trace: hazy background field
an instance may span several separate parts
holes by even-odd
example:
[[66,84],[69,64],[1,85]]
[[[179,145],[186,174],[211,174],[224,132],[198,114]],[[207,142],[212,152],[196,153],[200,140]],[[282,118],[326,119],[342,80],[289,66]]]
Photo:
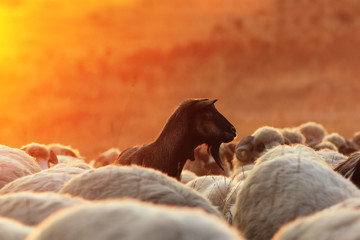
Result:
[[238,129],[238,139],[250,134],[259,126],[292,127],[311,120],[321,123],[331,132],[338,132],[349,139],[359,129],[360,105],[358,101],[360,90],[360,0],[223,0],[109,0],[105,1],[7,0],[0,3],[0,125],[0,143],[15,147],[31,142],[48,143],[59,142],[79,149],[82,155],[91,158],[111,147],[125,148],[134,145],[147,143],[156,138],[170,115],[180,102],[188,98],[218,98],[216,106]]

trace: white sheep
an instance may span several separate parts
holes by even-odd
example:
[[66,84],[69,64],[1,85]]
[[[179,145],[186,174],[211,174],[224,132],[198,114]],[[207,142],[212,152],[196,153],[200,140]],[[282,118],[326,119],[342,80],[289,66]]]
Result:
[[205,192],[208,187],[213,187],[216,182],[225,180],[225,182],[231,182],[231,180],[224,176],[214,175],[209,175],[207,176],[202,176],[198,177],[191,181],[186,184],[186,185],[199,192]]
[[326,150],[320,150],[315,152],[322,157],[325,161],[327,163],[333,168],[334,168],[340,163],[346,160],[347,158],[346,156],[336,151],[329,150],[325,149]]
[[254,168],[255,164],[255,163],[251,164],[248,164],[234,169],[234,170],[230,176],[228,177],[231,179],[236,182],[241,182],[247,178],[247,177],[250,173],[253,168]]
[[268,151],[258,159],[256,160],[255,165],[253,169],[260,164],[267,161],[272,160],[280,156],[286,156],[291,155],[302,156],[300,157],[305,158],[308,160],[316,161],[325,164],[325,163],[324,159],[319,156],[313,149],[301,144],[297,144],[299,145],[288,146],[288,145],[279,146]]
[[241,189],[243,183],[244,182],[240,181],[236,183],[228,193],[225,199],[224,200],[223,207],[221,210],[222,213],[226,221],[228,221],[231,225],[232,223],[233,217],[235,213],[235,204],[238,191]]
[[224,206],[225,200],[227,196],[231,190],[237,183],[231,180],[231,179],[224,176],[216,175],[209,175],[207,176],[202,176],[195,179],[187,183],[186,185],[199,192],[203,195],[208,198],[213,205],[217,207],[221,213]]
[[[50,191],[55,192],[59,191],[62,186],[74,176],[81,173],[93,168],[88,164],[86,164],[83,160],[77,159],[79,160],[70,161],[66,163],[62,163],[58,164],[51,168],[43,170],[39,172],[21,177],[18,178],[10,182],[3,186],[0,190],[0,194],[4,194],[13,192],[28,191],[41,192]],[[67,156],[59,156],[62,157],[72,158],[73,157]]]
[[304,136],[298,129],[294,128],[285,128],[280,130],[283,136],[285,143],[286,144],[290,145],[295,144],[304,144],[305,142],[305,138]]
[[338,153],[338,148],[331,142],[322,140],[322,142],[314,146],[313,145],[313,149],[318,150],[328,150],[337,151]]
[[33,142],[33,143],[28,144],[21,147],[20,149],[24,151],[30,155],[31,156],[35,158],[35,159],[42,169],[48,169],[50,166],[50,164],[57,164],[58,162],[57,155],[56,157],[55,153],[51,150],[45,145]]
[[53,143],[48,145],[48,147],[56,156],[58,160],[58,164],[52,164],[51,167],[55,167],[74,166],[78,164],[80,165],[85,164],[89,165],[85,169],[89,169],[93,167],[91,165],[86,163],[85,161],[85,157],[81,156],[78,150],[77,149],[73,149],[72,147],[57,143]]
[[284,138],[280,130],[273,127],[265,126],[260,128],[259,128],[250,136],[244,138],[237,144],[235,152],[236,154],[236,159],[234,159],[234,171],[239,168],[245,165],[255,163],[253,162],[268,150],[276,146],[285,144]]
[[[74,165],[76,166],[58,166],[45,170],[41,171],[47,173],[59,173],[72,175],[76,175],[84,172],[88,170],[90,170],[91,169],[84,168],[81,164],[80,167],[76,167],[79,165]],[[83,165],[86,166],[88,165]]]
[[326,208],[351,197],[360,197],[360,192],[355,185],[332,170],[314,150],[301,144],[294,147],[286,146],[280,146],[270,150],[259,159],[258,159],[254,168],[245,180],[238,193],[235,205],[235,214],[233,218],[233,222],[244,234],[249,239],[259,239],[263,240],[270,239],[273,235],[282,225],[295,219],[298,217],[307,215]]
[[59,162],[57,165],[53,166],[53,168],[74,168],[80,168],[86,170],[94,169],[93,168],[90,164],[86,163],[83,159],[79,158],[76,158],[69,156],[60,155],[58,156]]
[[235,203],[237,192],[240,188],[241,182],[236,182],[231,179],[224,176],[213,175],[213,176],[210,175],[206,176],[202,176],[195,179],[187,183],[186,185],[201,193],[203,195],[210,200],[210,201],[222,214],[226,220],[230,223],[232,223],[233,207]]
[[62,144],[56,143],[51,143],[53,144],[48,144],[48,148],[53,151],[55,155],[60,156],[58,155],[64,156],[68,156],[76,158],[80,157],[80,154],[78,150],[71,147],[72,146],[67,146]]
[[298,131],[300,131],[303,135],[305,138],[305,142],[308,146],[313,147],[322,142],[322,141],[327,134],[327,131],[323,125],[315,122],[310,122],[312,121],[304,123],[297,127]]
[[32,232],[33,228],[29,226],[25,225],[18,221],[8,218],[4,217],[0,217],[0,240],[23,240],[28,235]]
[[[236,168],[236,172],[235,170],[230,177],[233,180],[237,182],[245,180],[250,173],[252,169],[247,170],[243,170],[246,168],[242,169],[244,168],[238,168],[237,170]],[[253,167],[254,165],[255,164],[250,165]]]
[[360,198],[349,198],[345,200],[328,208],[329,209],[336,209],[347,208],[351,209],[360,210]]
[[184,184],[185,184],[194,179],[198,177],[196,174],[189,170],[183,170],[181,174],[181,176],[180,181]]
[[0,189],[0,195],[3,195],[9,193],[26,191],[39,192],[46,192],[50,191],[55,192],[59,191],[62,186],[75,175],[64,173],[58,173],[41,171],[41,172],[15,179],[15,180],[7,184]]
[[235,229],[219,219],[201,210],[179,207],[173,207],[156,205],[133,200],[124,200],[120,201],[101,201],[97,203],[77,206],[60,211],[51,216],[39,225],[29,236],[26,240],[74,240],[85,239],[90,240],[94,239],[111,240],[115,239],[130,240],[146,239],[151,240],[220,240],[237,240],[244,239]]
[[92,166],[96,168],[108,165],[113,163],[117,158],[120,155],[121,151],[117,148],[111,148],[107,150],[99,155],[94,161]]
[[357,145],[356,146],[360,149],[360,131],[356,132],[355,131],[352,141],[353,143]]
[[7,194],[0,196],[0,216],[2,216],[10,218],[15,219],[27,225],[36,225],[52,213],[60,209],[71,206],[77,204],[82,204],[86,202],[86,201],[80,198],[75,198],[65,195],[61,195],[53,193],[18,192],[18,193]]
[[274,236],[271,240],[305,240],[314,239],[318,240],[339,239],[360,239],[360,209],[355,210],[348,208],[340,208],[332,210],[328,209],[316,213],[312,215],[300,218],[283,226]]
[[1,188],[8,183],[18,178],[38,172],[42,170],[39,165],[35,160],[35,159],[22,150],[5,146],[0,144],[0,188]]
[[345,139],[345,148],[342,153],[345,155],[349,156],[351,154],[360,150],[360,149],[355,142],[351,139]]
[[359,148],[353,140],[345,139],[344,137],[337,133],[332,133],[326,136],[325,135],[324,141],[330,142],[334,144],[339,152],[343,154],[348,156],[348,155],[359,150]]
[[62,187],[59,193],[66,193],[92,200],[99,199],[124,198],[125,197],[136,198],[144,201],[148,201],[160,204],[199,207],[204,209],[209,212],[221,216],[220,212],[205,198],[195,191],[172,178],[167,176],[159,171],[149,168],[145,168],[134,165],[132,166],[121,166],[110,165],[92,170],[91,170],[74,177]]
[[343,137],[338,133],[334,133],[336,132],[329,134],[324,137],[323,141],[327,141],[333,143],[337,148],[339,152],[342,152],[342,149],[345,148],[346,142],[345,143],[345,138]]
[[29,171],[34,173],[40,171],[41,171],[41,169],[39,165],[32,156],[31,156],[24,151],[17,148],[14,148],[3,145],[0,145],[0,157],[6,157],[11,159],[16,160],[23,164],[25,168],[29,169]]

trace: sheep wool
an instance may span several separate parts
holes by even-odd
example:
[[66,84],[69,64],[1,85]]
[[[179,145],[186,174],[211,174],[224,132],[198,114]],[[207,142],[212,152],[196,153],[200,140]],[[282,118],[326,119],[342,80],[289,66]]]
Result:
[[181,174],[181,178],[180,181],[184,184],[185,184],[198,177],[196,174],[189,170],[183,170]]
[[4,217],[0,217],[0,240],[23,240],[28,235],[32,232],[33,228],[29,226],[27,226],[15,220],[8,218]]
[[328,164],[333,168],[334,168],[339,164],[342,162],[344,162],[347,158],[346,156],[336,151],[328,150],[321,150],[315,152],[322,157],[324,157],[323,158],[327,164]]
[[94,160],[93,165],[94,168],[102,167],[108,165],[112,164],[117,158],[120,155],[121,151],[117,148],[111,148],[102,153]]
[[308,146],[313,147],[322,142],[322,141],[327,134],[327,131],[323,125],[315,122],[306,122],[297,127],[297,128],[305,138],[305,142]]
[[8,217],[9,218],[15,219],[27,225],[36,225],[52,213],[62,208],[68,207],[72,205],[86,202],[85,200],[78,198],[73,198],[69,196],[64,195],[60,195],[53,193],[45,193],[23,192],[1,195],[0,198],[0,216]]
[[43,171],[38,173],[30,175],[25,176],[17,179],[7,184],[2,188],[0,190],[0,195],[15,192],[29,191],[36,192],[45,192],[50,191],[55,192],[59,191],[62,186],[74,176],[74,175],[62,173],[58,173],[44,172]]
[[35,158],[35,159],[42,169],[48,169],[50,166],[50,164],[57,164],[58,162],[57,156],[56,156],[52,150],[51,150],[45,145],[37,143],[30,143],[19,148],[29,154],[31,156]]
[[35,160],[35,159],[23,151],[19,149],[8,147],[0,144],[0,188],[1,188],[8,183],[18,178],[42,171],[39,165]]
[[199,192],[201,193],[208,198],[213,205],[217,207],[221,210],[223,208],[224,200],[228,194],[235,185],[236,183],[231,180],[231,179],[224,176],[214,175],[213,176],[209,175],[210,176],[205,176],[199,177],[189,182],[187,185]]
[[236,149],[236,161],[234,161],[234,171],[243,166],[249,164],[251,164],[268,150],[274,147],[285,144],[284,138],[280,130],[273,127],[267,126],[259,128],[250,136],[245,137],[237,144]]
[[259,160],[254,168],[245,180],[237,195],[233,220],[234,225],[243,232],[245,237],[254,240],[263,240],[270,239],[277,230],[283,225],[299,217],[308,215],[331,206],[344,200],[351,197],[360,197],[360,192],[355,185],[332,170],[315,151],[305,146],[298,146],[294,147],[286,146],[280,146],[271,150],[261,158]]
[[325,210],[312,215],[306,217],[300,218],[294,221],[283,226],[274,236],[273,240],[303,240],[314,239],[318,240],[339,239],[360,239],[360,210],[357,210],[345,208],[333,210]]
[[66,193],[75,196],[79,196],[91,200],[109,199],[129,197],[160,204],[197,207],[203,208],[206,211],[221,216],[220,212],[204,197],[195,191],[172,178],[154,169],[140,167],[136,165],[128,166],[121,166],[110,165],[85,172],[73,178],[60,189],[59,193]]
[[56,213],[40,224],[28,238],[27,240],[78,240],[82,239],[93,240],[110,240],[114,239],[131,240],[145,239],[152,240],[220,240],[240,240],[245,239],[236,230],[221,220],[210,214],[197,210],[186,208],[163,206],[151,204],[133,200],[124,200],[120,201],[108,201],[72,207]]

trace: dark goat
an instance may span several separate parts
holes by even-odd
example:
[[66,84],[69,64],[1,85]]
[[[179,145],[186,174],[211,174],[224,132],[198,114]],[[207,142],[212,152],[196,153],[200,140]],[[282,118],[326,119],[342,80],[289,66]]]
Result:
[[198,100],[190,99],[185,101],[179,106],[168,120],[163,130],[157,139],[152,143],[136,149],[124,151],[128,154],[120,154],[114,164],[127,165],[134,164],[159,170],[166,174],[179,180],[182,170],[187,159],[194,160],[194,149],[199,145],[203,143],[207,144],[211,153],[218,165],[222,168],[219,156],[219,147],[222,142],[229,142],[233,140],[236,135],[236,131],[233,125],[221,114],[217,110],[214,104],[217,100],[200,99]]
[[338,164],[333,170],[339,173],[343,176],[351,181],[359,188],[360,188],[360,152],[356,152],[352,154],[346,160]]

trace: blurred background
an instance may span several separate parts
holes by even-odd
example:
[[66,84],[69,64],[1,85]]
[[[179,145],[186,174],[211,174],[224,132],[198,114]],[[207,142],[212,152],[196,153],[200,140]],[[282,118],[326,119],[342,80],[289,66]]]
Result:
[[292,127],[308,121],[315,121],[324,125],[329,133],[337,132],[350,139],[359,128],[360,106],[357,98],[360,92],[360,0],[171,0],[96,0],[72,1],[50,0],[1,0],[0,5],[0,143],[14,147],[19,147],[30,142],[49,143],[61,143],[78,149],[82,155],[90,159],[111,147],[123,148],[148,143],[156,138],[174,109],[186,98],[217,98],[216,108],[239,130],[237,140],[252,133],[260,126]]

